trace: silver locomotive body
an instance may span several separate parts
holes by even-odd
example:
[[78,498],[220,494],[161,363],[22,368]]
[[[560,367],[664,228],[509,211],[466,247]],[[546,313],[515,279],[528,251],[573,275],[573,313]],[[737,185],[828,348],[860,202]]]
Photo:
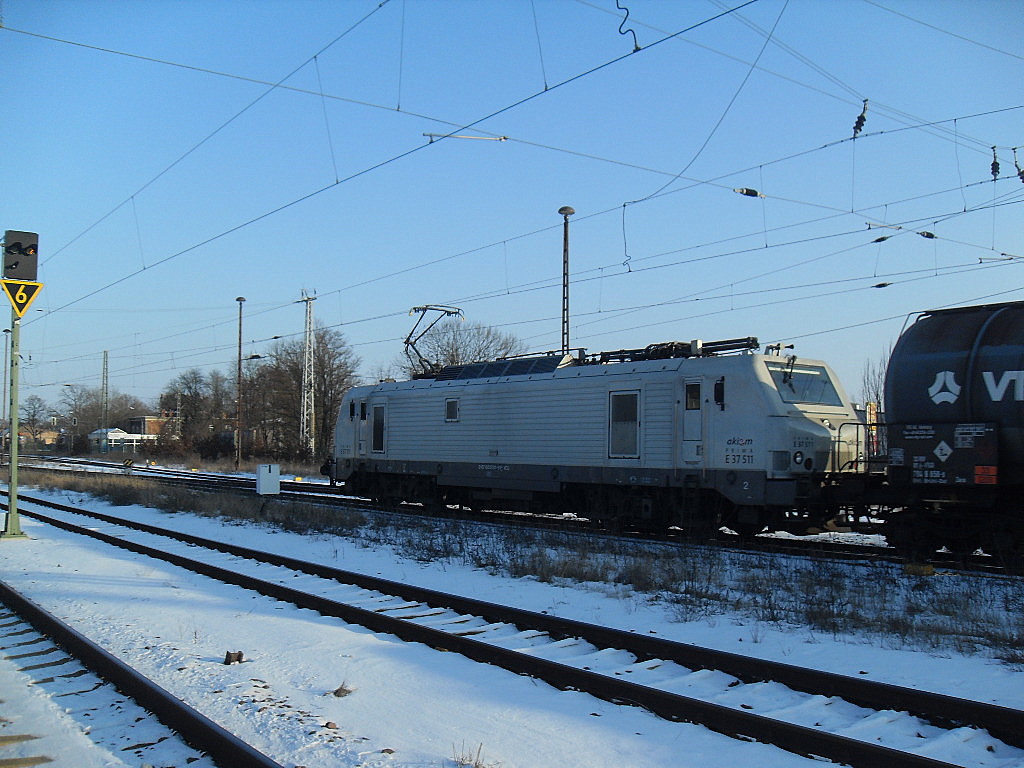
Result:
[[828,366],[821,362],[755,354],[716,354],[699,342],[672,345],[678,354],[670,357],[617,353],[590,361],[557,355],[454,366],[433,377],[354,388],[344,398],[337,423],[332,478],[343,481],[352,493],[389,501],[421,501],[580,515],[616,523],[625,521],[703,529],[725,524],[742,531],[755,531],[813,500],[824,471],[858,446],[841,444],[839,426],[857,416]]

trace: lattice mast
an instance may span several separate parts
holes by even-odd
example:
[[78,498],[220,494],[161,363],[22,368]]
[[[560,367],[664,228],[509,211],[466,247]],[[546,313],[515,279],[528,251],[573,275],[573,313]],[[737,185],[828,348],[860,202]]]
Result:
[[576,212],[571,206],[563,206],[558,210],[558,214],[563,216],[563,269],[562,302],[561,350],[563,355],[568,354],[569,350],[569,217]]
[[308,449],[310,456],[315,454],[315,400],[314,341],[313,302],[317,297],[309,296],[303,290],[303,297],[300,301],[305,302],[305,321],[302,396],[300,420],[300,444]]
[[103,351],[102,366],[101,403],[101,419],[102,441],[103,450],[106,451],[107,447],[107,440],[109,436],[106,431],[109,426],[108,422],[109,416],[109,380],[108,351]]

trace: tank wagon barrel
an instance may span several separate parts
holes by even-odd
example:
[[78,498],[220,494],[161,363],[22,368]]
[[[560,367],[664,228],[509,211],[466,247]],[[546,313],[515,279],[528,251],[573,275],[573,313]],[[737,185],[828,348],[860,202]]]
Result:
[[913,556],[923,556],[943,545],[958,553],[970,553],[980,546],[990,553],[1020,553],[1024,544],[1024,301],[925,312],[902,334],[891,354],[885,381],[886,428],[889,456],[887,479],[893,499],[887,530],[891,541]]

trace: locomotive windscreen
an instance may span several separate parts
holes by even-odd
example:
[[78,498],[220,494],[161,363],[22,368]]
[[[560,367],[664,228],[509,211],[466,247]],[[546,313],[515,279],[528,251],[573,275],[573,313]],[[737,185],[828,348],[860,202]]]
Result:
[[765,364],[780,395],[784,402],[794,404],[812,404],[832,406],[842,406],[843,402],[835,388],[827,371],[821,366],[796,364],[784,361],[766,361]]

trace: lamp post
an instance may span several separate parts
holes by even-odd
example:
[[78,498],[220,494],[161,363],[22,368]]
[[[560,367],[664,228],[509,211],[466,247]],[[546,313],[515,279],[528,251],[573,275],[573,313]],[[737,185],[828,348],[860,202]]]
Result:
[[62,385],[65,389],[65,393],[64,397],[69,410],[68,423],[70,430],[68,450],[68,455],[72,456],[75,455],[77,439],[78,418],[77,418],[80,406],[79,391],[75,384],[66,383]]
[[576,212],[571,206],[563,206],[558,210],[558,214],[563,216],[563,267],[561,347],[563,356],[568,354],[569,348],[569,217]]
[[240,296],[235,299],[238,303],[238,336],[237,359],[236,396],[235,455],[235,469],[239,469],[242,450],[241,446],[242,432],[242,321],[243,305],[246,300],[245,297]]

